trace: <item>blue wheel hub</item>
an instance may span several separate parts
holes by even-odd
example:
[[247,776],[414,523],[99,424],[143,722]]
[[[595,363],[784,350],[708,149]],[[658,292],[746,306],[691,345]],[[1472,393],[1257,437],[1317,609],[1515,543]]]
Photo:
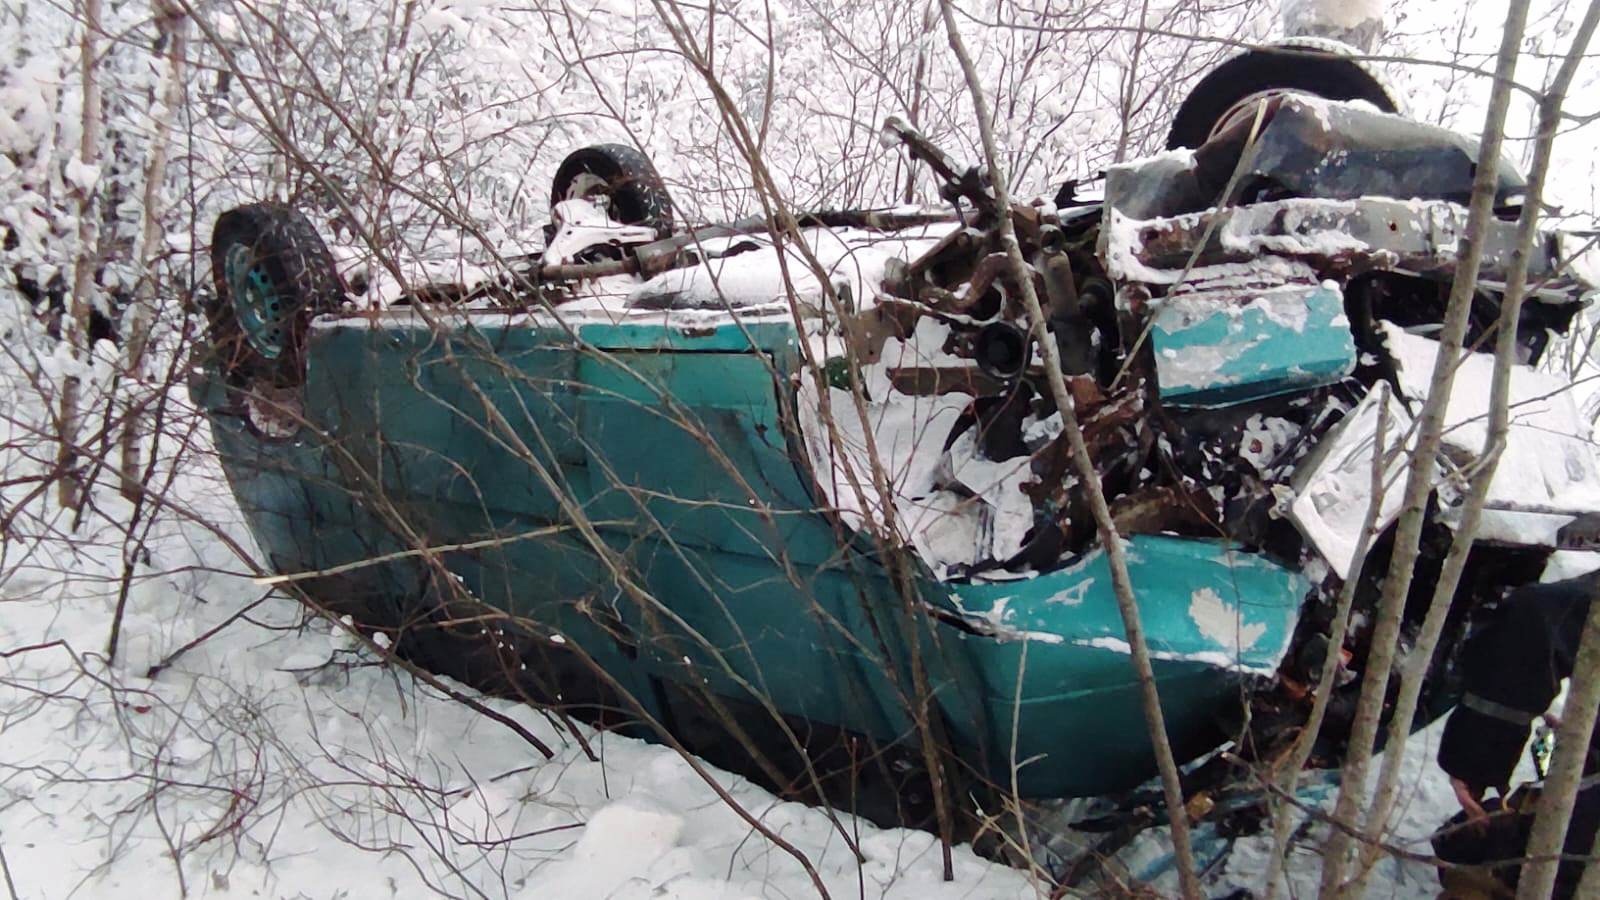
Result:
[[235,244],[229,248],[224,263],[224,274],[231,298],[235,317],[249,345],[268,360],[276,359],[283,354],[289,337],[291,314],[286,298],[280,297],[264,265],[248,245]]

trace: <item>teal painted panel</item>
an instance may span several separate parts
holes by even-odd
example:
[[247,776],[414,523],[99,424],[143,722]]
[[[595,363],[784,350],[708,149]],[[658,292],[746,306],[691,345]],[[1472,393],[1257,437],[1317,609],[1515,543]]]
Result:
[[[1154,762],[1139,706],[1137,684],[1104,553],[1095,551],[1072,567],[1021,581],[951,586],[953,598],[972,620],[998,636],[966,635],[993,721],[985,744],[1036,762],[1024,773],[1024,793],[1040,797],[1091,791],[1080,773],[1093,770],[1102,790],[1133,786],[1148,777]],[[1267,673],[1275,669],[1291,638],[1300,606],[1312,586],[1301,574],[1222,542],[1142,535],[1127,539],[1127,560],[1172,737],[1179,746],[1198,753],[1217,737],[1208,730],[1215,714],[1238,690],[1231,666]],[[1015,715],[1023,725],[1013,749],[1010,724]]]
[[357,326],[313,330],[306,393],[309,417],[329,431],[331,454],[349,470],[347,477],[382,485],[392,498],[475,506],[481,515],[509,513],[550,518],[559,513],[555,496],[537,474],[540,467],[575,496],[587,495],[586,457],[575,427],[578,391],[575,353],[555,341],[565,338],[524,329],[503,334],[468,329],[436,335],[423,329],[375,329]]
[[778,402],[778,390],[787,380],[767,356],[755,354],[620,352],[580,356],[577,375],[584,385],[579,407],[582,440],[590,449],[588,514],[610,530],[671,539],[691,546],[748,554],[779,566],[790,564],[829,565],[840,557],[839,538],[831,523],[819,515],[795,465]]
[[[305,441],[263,442],[247,430],[241,418],[214,413],[210,417],[212,437],[225,472],[253,534],[274,568],[281,572],[313,571],[393,552],[402,548],[358,500],[356,493],[342,486],[343,475],[331,464],[324,445]],[[386,568],[375,566],[372,573],[381,575]]]
[[575,330],[583,341],[601,349],[698,351],[746,353],[753,350],[794,354],[796,345],[796,331],[792,322],[766,320],[749,323],[722,323],[694,324],[690,316],[680,312],[673,316],[663,315],[661,323],[575,323]]
[[[1153,654],[1265,670],[1274,669],[1290,640],[1298,610],[1311,585],[1302,574],[1225,542],[1140,534],[1126,539],[1126,561]],[[1098,549],[1067,568],[1025,580],[952,586],[952,596],[966,614],[983,620],[1004,633],[1055,646],[1114,646],[1124,633],[1112,586],[1109,563]],[[1087,668],[1074,675],[1076,689],[1101,684],[1101,674]],[[1048,671],[1030,674],[1040,680],[1034,695],[1052,692]],[[999,690],[1013,694],[1014,683],[1008,679]],[[1119,680],[1127,674],[1119,669],[1110,678]]]
[[1180,406],[1220,406],[1334,382],[1353,371],[1356,360],[1354,340],[1344,313],[1342,292],[1327,283],[1314,286],[1290,286],[1252,291],[1208,290],[1163,300],[1151,320],[1151,338],[1162,400]]
[[[862,597],[877,606],[886,593],[879,571],[782,567],[744,554],[707,551],[656,540],[630,544],[625,551],[652,591],[652,603],[632,606],[624,613],[630,626],[639,636],[649,670],[677,683],[703,684],[719,695],[762,704],[820,723],[840,725],[882,739],[895,739],[909,728],[909,720],[890,685],[897,665],[869,635],[894,624],[886,620],[891,608],[863,609]],[[866,618],[874,613],[880,621],[870,628]]]
[[[314,330],[307,414],[326,431],[289,445],[261,442],[222,412],[216,391],[200,387],[230,479],[258,540],[282,571],[335,565],[403,547],[373,505],[373,485],[434,546],[519,534],[563,521],[553,497],[535,481],[517,444],[556,468],[572,497],[601,528],[604,555],[572,532],[446,554],[447,567],[482,600],[559,631],[651,706],[653,678],[706,688],[746,702],[760,693],[782,713],[889,740],[906,738],[911,649],[921,651],[943,718],[966,761],[1008,782],[1010,757],[1025,761],[1020,784],[1026,796],[1088,795],[1138,783],[1153,772],[1128,654],[1117,646],[1122,630],[1103,556],[1096,553],[1061,571],[1008,583],[949,585],[915,571],[911,627],[889,571],[856,547],[855,537],[815,506],[783,420],[796,358],[785,331],[652,334],[643,326],[586,326],[582,338],[524,323],[516,327],[467,323],[447,332],[352,325]],[[1129,540],[1129,557],[1174,737],[1181,748],[1202,749],[1215,715],[1236,697],[1238,676],[1214,662],[1271,667],[1308,586],[1302,577],[1263,558],[1217,542],[1140,535]],[[416,595],[417,563],[358,569],[375,603]],[[624,589],[603,555],[619,562],[646,598]]]

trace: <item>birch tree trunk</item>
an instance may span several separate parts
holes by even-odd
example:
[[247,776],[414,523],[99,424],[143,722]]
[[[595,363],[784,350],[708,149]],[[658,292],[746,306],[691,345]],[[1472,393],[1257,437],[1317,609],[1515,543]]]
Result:
[[1047,329],[1047,321],[1034,287],[1034,279],[1022,255],[1010,215],[1011,202],[987,102],[977,70],[962,40],[950,0],[940,0],[949,42],[962,68],[970,92],[999,215],[998,233],[1031,325],[1034,339],[1044,358],[1044,367],[1051,395],[1062,418],[1073,461],[1105,551],[1141,695],[1141,704],[1161,777],[1182,897],[1192,900],[1201,896],[1191,849],[1187,813],[1177,764],[1167,737],[1152,664],[1127,566],[1122,540],[1115,527],[1076,415],[1074,401],[1065,383],[1056,342]]
[[186,20],[179,13],[169,12],[157,16],[158,41],[166,43],[167,68],[157,101],[157,109],[144,174],[143,213],[134,258],[139,272],[124,358],[124,370],[131,384],[120,440],[119,491],[131,500],[140,490],[144,468],[141,449],[146,419],[143,409],[146,398],[147,355],[150,333],[156,318],[156,295],[153,265],[157,245],[162,236],[163,190],[166,180],[172,122],[184,96],[184,64],[187,48]]
[[[1318,676],[1312,708],[1282,767],[1278,785],[1284,796],[1292,796],[1297,789],[1299,776],[1310,757],[1332,696],[1341,661],[1341,651],[1349,625],[1359,578],[1372,543],[1377,538],[1377,522],[1385,491],[1384,476],[1388,469],[1387,431],[1389,423],[1389,384],[1380,381],[1373,389],[1383,393],[1374,439],[1374,451],[1369,483],[1369,501],[1350,567],[1353,576],[1343,583],[1336,601],[1334,617],[1329,627],[1327,652]],[[1287,854],[1293,824],[1286,803],[1278,803],[1273,811],[1273,849],[1264,883],[1265,900],[1276,900]],[[1403,453],[1405,436],[1401,433],[1392,452]]]
[[[1377,613],[1341,779],[1342,785],[1334,813],[1336,821],[1354,826],[1365,795],[1365,784],[1397,649],[1403,613],[1412,582],[1428,500],[1433,488],[1435,459],[1441,443],[1445,413],[1477,283],[1484,232],[1492,215],[1499,167],[1492,163],[1476,168],[1467,224],[1459,245],[1456,271],[1440,335],[1428,396],[1417,419],[1418,434],[1410,465],[1390,564]],[[1512,3],[1504,29],[1478,159],[1499,161],[1512,80],[1527,16],[1527,3]],[[1337,897],[1343,883],[1352,841],[1346,830],[1334,827],[1324,848],[1320,897]]]
[[[1551,896],[1558,870],[1557,855],[1561,853],[1574,808],[1600,704],[1600,596],[1592,600],[1582,633],[1549,774],[1546,779],[1525,853],[1531,862],[1524,865],[1518,885],[1517,900],[1542,900]],[[1593,889],[1594,875],[1587,871],[1581,881]]]
[[76,450],[82,405],[82,371],[90,365],[90,318],[93,307],[99,226],[94,210],[98,179],[95,175],[102,127],[102,101],[98,73],[98,35],[101,25],[101,0],[81,0],[83,30],[80,42],[80,69],[82,92],[82,129],[76,162],[76,177],[68,179],[75,195],[78,233],[69,313],[61,334],[67,346],[70,367],[62,379],[59,410],[58,501],[63,508],[76,508],[82,500],[83,489]]
[[[1395,802],[1403,756],[1426,675],[1443,629],[1477,532],[1490,487],[1509,436],[1510,374],[1516,360],[1518,325],[1525,295],[1529,260],[1539,238],[1538,224],[1543,191],[1566,94],[1600,18],[1600,2],[1592,2],[1561,66],[1538,105],[1537,138],[1518,226],[1517,241],[1508,269],[1499,319],[1487,434],[1453,539],[1416,642],[1402,666],[1400,689],[1388,727],[1386,747],[1378,784],[1365,822],[1365,834],[1374,840],[1382,835]],[[1374,841],[1361,848],[1359,869],[1349,894],[1363,896],[1372,867],[1381,852]]]

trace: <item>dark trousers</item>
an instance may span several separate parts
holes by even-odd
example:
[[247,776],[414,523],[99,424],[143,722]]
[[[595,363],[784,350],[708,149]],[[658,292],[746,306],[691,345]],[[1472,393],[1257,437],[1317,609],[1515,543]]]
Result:
[[[1480,827],[1467,824],[1466,812],[1459,813],[1434,834],[1432,844],[1436,855],[1443,861],[1459,865],[1489,867],[1477,871],[1488,876],[1478,880],[1484,884],[1501,886],[1507,897],[1513,894],[1521,872],[1520,860],[1524,857],[1535,814],[1537,791],[1518,790],[1504,805],[1498,798],[1486,801],[1484,807],[1490,814],[1490,820]],[[1600,817],[1600,786],[1580,792],[1566,839],[1564,853],[1570,856],[1586,856],[1591,852]],[[1568,900],[1575,892],[1585,864],[1577,861],[1561,863],[1553,895],[1556,900]],[[1449,884],[1448,867],[1440,867],[1441,882]]]

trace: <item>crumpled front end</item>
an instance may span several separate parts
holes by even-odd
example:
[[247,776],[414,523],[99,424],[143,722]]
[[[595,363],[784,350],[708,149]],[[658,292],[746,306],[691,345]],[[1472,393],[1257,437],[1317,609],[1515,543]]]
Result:
[[[1100,205],[991,209],[972,196],[973,213],[914,258],[885,264],[881,293],[844,330],[811,335],[816,357],[830,360],[849,347],[859,367],[801,379],[801,410],[832,409],[832,428],[801,422],[821,493],[855,528],[896,534],[952,593],[951,615],[994,642],[996,703],[1016,667],[997,661],[1023,642],[1044,673],[1076,647],[1123,654],[1120,620],[1108,604],[1090,619],[1048,600],[1109,590],[1109,576],[1084,574],[1099,563],[1099,542],[1013,279],[995,236],[998,215],[1012,218],[1119,535],[1165,559],[1132,575],[1155,658],[1209,667],[1213,687],[1256,673],[1270,702],[1294,706],[1321,667],[1333,598],[1345,580],[1358,577],[1356,625],[1339,649],[1358,671],[1389,542],[1380,535],[1364,572],[1355,570],[1356,545],[1369,504],[1377,503],[1380,532],[1397,516],[1414,419],[1424,399],[1463,231],[1477,147],[1459,135],[1355,106],[1288,95],[1193,152],[1178,151],[1111,170]],[[1540,370],[1553,335],[1563,334],[1594,286],[1567,242],[1550,233],[1533,253],[1512,381],[1513,427],[1445,646],[1463,632],[1474,607],[1538,576],[1563,527],[1600,507],[1600,474],[1566,377]],[[1468,351],[1460,364],[1420,565],[1438,569],[1468,474],[1482,450],[1492,355]],[[1467,346],[1489,348],[1515,240],[1515,212],[1525,183],[1504,165],[1496,188],[1500,215],[1489,227]],[[1270,611],[1272,640],[1259,639],[1249,614],[1218,616],[1215,644],[1201,647],[1188,617],[1209,567],[1220,565],[1238,578],[1215,608]],[[1095,663],[1078,660],[1056,674],[1058,694],[1092,682]],[[1227,703],[1195,701],[1190,707],[1213,717]],[[1185,674],[1166,668],[1176,697]],[[1125,656],[1115,677],[1132,684]],[[1447,692],[1448,650],[1438,673]]]
[[[1238,486],[1224,489],[1220,525],[1236,538],[1263,532],[1260,514],[1292,521],[1317,558],[1345,578],[1367,503],[1378,502],[1380,529],[1394,519],[1415,414],[1427,396],[1442,313],[1466,219],[1463,191],[1470,190],[1472,145],[1450,135],[1431,140],[1424,127],[1338,104],[1292,99],[1280,102],[1253,155],[1235,155],[1232,179],[1260,201],[1231,208],[1177,211],[1151,197],[1149,183],[1203,183],[1209,145],[1187,161],[1171,158],[1111,173],[1101,247],[1123,316],[1146,323],[1157,396],[1210,463],[1200,474],[1236,468]],[[1530,294],[1519,324],[1519,363],[1512,372],[1512,434],[1490,490],[1485,540],[1503,544],[1554,547],[1558,528],[1600,508],[1600,474],[1567,377],[1537,368],[1553,332],[1564,331],[1593,286],[1557,235],[1549,234],[1529,259]],[[1515,221],[1490,221],[1468,339],[1457,373],[1437,472],[1441,521],[1449,522],[1473,460],[1484,450],[1494,322],[1515,242]],[[1250,411],[1239,444],[1202,438],[1203,422],[1229,418],[1229,410]],[[1379,422],[1389,432],[1381,464],[1384,495],[1373,499],[1370,484]],[[1499,194],[1505,203],[1519,200],[1520,178],[1502,171]],[[1363,177],[1378,175],[1374,191],[1417,196],[1353,196]]]
[[[1032,797],[1086,796],[1133,788],[1147,779],[1156,766],[1143,718],[1105,553],[1095,549],[1070,566],[1027,579],[949,585],[949,598],[961,618],[955,633],[974,659],[982,704],[989,710],[989,735],[959,735],[970,743],[999,750],[994,778],[1009,782],[1009,760],[1038,760],[1018,772],[1018,791]],[[1128,539],[1126,551],[1129,573],[1138,590],[1141,619],[1148,633],[1168,732],[1181,758],[1201,754],[1225,738],[1218,726],[1218,711],[1238,701],[1238,675],[1271,676],[1288,649],[1309,583],[1298,571],[1229,542],[1142,535]]]

